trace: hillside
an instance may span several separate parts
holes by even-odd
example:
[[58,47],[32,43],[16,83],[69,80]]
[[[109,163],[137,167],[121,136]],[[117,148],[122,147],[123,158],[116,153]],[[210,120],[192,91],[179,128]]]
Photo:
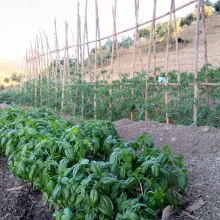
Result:
[[[179,34],[179,37],[185,41],[188,41],[188,43],[179,43],[180,70],[181,71],[189,71],[194,72],[194,42],[195,28],[196,22],[194,21],[191,25],[183,28]],[[207,31],[208,53],[208,62],[215,66],[219,66],[220,62],[220,14],[214,13],[212,16],[206,19]],[[133,47],[128,49],[120,49],[120,54],[121,73],[127,73],[131,72],[132,67],[133,51]],[[165,62],[166,44],[164,43],[157,43],[157,67],[165,67]],[[200,25],[199,58],[199,66],[201,67],[203,64],[203,50],[204,52],[202,22]],[[171,48],[169,62],[169,69],[171,70],[175,69],[176,65],[175,47],[174,43]],[[144,69],[146,69],[147,63],[148,48],[142,46],[142,53]],[[118,78],[119,68],[118,62],[117,58],[114,62],[114,79]],[[137,52],[136,72],[141,70],[141,64],[140,59]],[[111,67],[110,64],[105,66],[105,69],[109,71]]]
[[13,80],[13,76],[15,78],[19,77],[21,70],[21,61],[19,60],[12,60],[0,57],[0,85],[5,87],[13,85],[15,85],[17,80]]

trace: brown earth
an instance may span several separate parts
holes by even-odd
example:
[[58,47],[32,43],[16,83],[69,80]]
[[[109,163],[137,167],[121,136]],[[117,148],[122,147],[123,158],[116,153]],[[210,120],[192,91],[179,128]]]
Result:
[[[180,71],[186,72],[184,71],[194,72],[195,69],[194,64],[194,42],[196,26],[195,20],[190,26],[184,26],[180,32],[178,37],[189,43],[179,43],[179,57]],[[214,68],[215,67],[219,67],[220,61],[220,14],[215,12],[212,16],[206,19],[207,46],[208,58],[208,62],[212,64]],[[114,60],[113,80],[119,79],[119,73],[131,73],[133,61],[133,47],[126,49],[121,48],[119,51],[120,58]],[[142,56],[142,63],[144,71],[147,67],[148,47],[148,39],[142,39],[141,44],[141,55],[137,51],[135,67],[136,72],[141,71],[141,58]],[[156,46],[156,66],[164,70],[166,63],[166,42],[162,43],[158,42]],[[198,56],[199,64],[200,69],[204,64],[204,50],[203,35],[202,22],[200,22],[200,27],[199,50],[199,58]],[[169,60],[169,70],[173,70],[176,69],[176,57],[175,44],[173,43],[170,49]],[[103,67],[110,73],[111,68],[111,64],[110,62]],[[120,62],[120,68],[118,67]],[[153,62],[153,60],[150,61]]]
[[6,160],[0,157],[0,220],[51,220],[52,218],[51,212],[50,212],[48,207],[43,205],[41,201],[41,196],[40,192],[36,191],[28,184],[22,183],[19,179],[9,172],[6,164]]
[[[188,220],[192,219],[205,220],[220,220],[220,129],[218,129],[206,126],[200,127],[193,127],[178,125],[169,125],[156,122],[148,121],[133,122],[127,119],[125,119],[115,122],[118,133],[124,140],[132,140],[140,134],[147,131],[152,137],[156,146],[161,147],[166,144],[170,146],[171,150],[175,153],[179,153],[184,156],[189,178],[188,183],[187,192],[188,196],[187,200],[183,202],[182,208],[179,214],[174,214],[172,218],[174,220]],[[24,188],[15,190],[6,190],[25,185],[16,177],[8,171],[5,159],[1,158],[0,161],[0,220],[4,219],[11,220],[19,219],[28,220],[32,219],[36,220],[47,219],[52,219],[51,214],[48,207],[43,205],[41,201],[41,196],[39,192],[33,190],[30,185],[26,184]]]

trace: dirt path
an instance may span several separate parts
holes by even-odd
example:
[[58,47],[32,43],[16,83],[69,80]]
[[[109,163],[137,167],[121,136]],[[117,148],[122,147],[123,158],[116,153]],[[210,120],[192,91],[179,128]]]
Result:
[[187,191],[188,195],[188,199],[183,205],[183,212],[178,216],[173,217],[173,219],[186,220],[194,219],[203,220],[220,220],[220,129],[211,128],[206,126],[202,127],[176,126],[163,124],[155,122],[142,122],[144,121],[134,122],[126,119],[115,122],[119,135],[124,139],[129,140],[133,139],[143,132],[148,132],[152,137],[155,143],[155,145],[160,147],[165,144],[169,145],[174,153],[180,153],[184,155],[185,161],[188,171],[189,178]]

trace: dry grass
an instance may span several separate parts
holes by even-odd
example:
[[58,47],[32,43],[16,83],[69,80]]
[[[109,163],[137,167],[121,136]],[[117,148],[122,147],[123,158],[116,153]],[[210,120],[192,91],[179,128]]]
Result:
[[[215,66],[220,66],[220,14],[215,14],[206,20],[207,26],[207,31],[208,53],[208,62]],[[180,43],[179,57],[180,63],[180,71],[187,71],[194,72],[194,38],[196,26],[194,21],[190,26],[184,27],[179,35],[182,39],[190,41],[186,44]],[[132,69],[133,49],[132,48],[128,49],[120,49],[120,55],[121,73],[130,73]],[[165,65],[165,57],[166,45],[161,43],[157,45],[157,67],[161,67],[163,69]],[[204,49],[202,35],[203,37],[202,29],[202,25],[201,23],[200,39],[199,44],[200,42],[199,51],[199,66],[202,67],[204,63],[203,55]],[[176,69],[175,45],[173,45],[170,52],[169,63],[169,70],[172,70]],[[148,49],[146,46],[142,48],[142,56],[144,69],[146,70],[147,64],[147,53]],[[118,79],[119,69],[118,61],[117,58],[114,62],[114,72],[113,79]],[[141,71],[141,64],[140,59],[137,53],[136,71]],[[110,71],[111,66],[109,65],[105,66],[106,71]]]

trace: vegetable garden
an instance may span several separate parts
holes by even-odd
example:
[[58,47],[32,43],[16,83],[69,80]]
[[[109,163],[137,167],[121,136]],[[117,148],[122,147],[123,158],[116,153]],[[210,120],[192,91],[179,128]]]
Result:
[[[91,220],[100,219],[133,220],[156,219],[161,216],[163,209],[169,205],[176,209],[180,208],[180,203],[186,197],[187,172],[181,155],[174,155],[167,146],[157,148],[149,134],[143,133],[134,140],[128,142],[120,139],[112,122],[124,118],[130,118],[134,120],[151,120],[175,124],[220,126],[220,68],[208,64],[205,15],[205,0],[193,0],[179,7],[175,8],[175,1],[171,0],[170,11],[156,18],[157,0],[154,0],[154,4],[152,20],[138,24],[139,1],[135,0],[135,27],[117,33],[116,26],[116,11],[117,1],[112,9],[113,21],[113,30],[112,41],[107,41],[106,45],[102,46],[102,41],[110,37],[101,38],[99,23],[98,0],[95,4],[96,40],[89,41],[87,22],[87,0],[85,8],[84,28],[81,28],[79,2],[77,6],[77,42],[72,45],[68,45],[68,23],[65,21],[65,47],[60,49],[58,45],[57,28],[55,19],[55,49],[51,50],[47,35],[37,37],[34,45],[27,51],[25,61],[25,75],[23,79],[21,88],[12,89],[1,92],[1,102],[11,102],[21,107],[7,107],[0,110],[0,154],[6,156],[10,170],[24,181],[33,183],[33,187],[43,192],[42,199],[44,203],[49,203],[55,220]],[[194,57],[195,73],[180,71],[176,12],[194,3],[197,4],[192,22],[196,22]],[[133,52],[133,59],[130,73],[117,72],[117,78],[114,79],[114,67],[117,62],[120,71],[120,47],[123,43],[127,49],[132,46]],[[166,67],[157,69],[156,56],[156,47],[162,40],[157,38],[156,26],[161,28],[161,32],[167,32],[166,41]],[[204,64],[201,70],[198,62],[200,22],[203,26]],[[140,34],[147,35],[148,41],[147,69],[143,64],[143,49],[140,45]],[[172,44],[175,48],[176,58],[176,70],[169,70],[169,55]],[[119,43],[116,36],[135,29],[134,39],[128,38]],[[156,21],[169,15],[169,21],[163,24],[156,25]],[[139,32],[139,26],[149,25],[146,32]],[[136,69],[138,55],[141,63],[141,70]],[[70,49],[74,50],[73,58],[69,58]],[[89,47],[95,44],[95,49]],[[110,69],[105,68],[109,63]],[[68,118],[61,117],[60,113]],[[183,25],[188,22],[182,21]]]
[[1,152],[7,157],[10,170],[25,181],[31,181],[36,188],[43,191],[43,202],[49,201],[54,210],[54,218],[59,220],[76,219],[154,219],[165,206],[172,205],[176,208],[185,192],[186,183],[187,179],[182,157],[173,155],[167,146],[162,151],[155,147],[152,140],[149,135],[145,134],[140,136],[135,140],[127,143],[119,139],[112,123],[103,121],[96,121],[78,122],[74,123],[70,120],[64,119],[45,109],[25,109],[9,108],[0,110]]

